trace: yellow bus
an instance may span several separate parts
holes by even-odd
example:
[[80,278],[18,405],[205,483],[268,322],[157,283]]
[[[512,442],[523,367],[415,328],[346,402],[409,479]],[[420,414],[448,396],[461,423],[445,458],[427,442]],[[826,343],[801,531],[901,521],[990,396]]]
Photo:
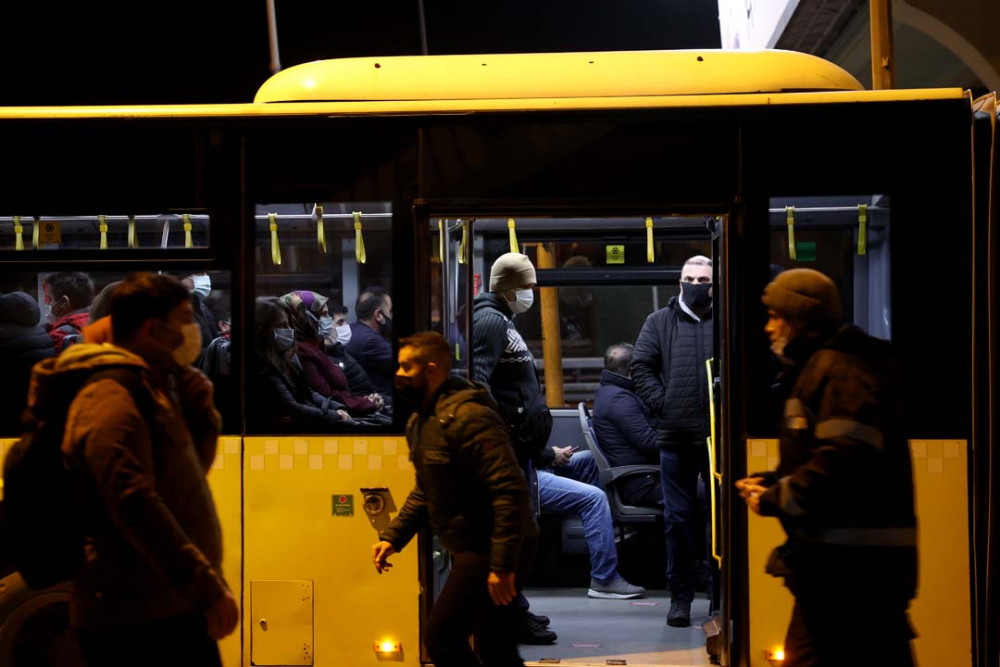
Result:
[[[634,341],[646,316],[677,294],[681,264],[692,254],[712,257],[715,289],[712,476],[706,481],[707,559],[720,566],[720,594],[711,610],[705,592],[694,602],[694,628],[667,628],[662,520],[655,509],[627,507],[608,482],[620,572],[649,591],[642,600],[589,600],[587,555],[578,518],[542,513],[542,548],[526,592],[534,612],[549,615],[558,643],[521,647],[528,664],[779,665],[792,596],[763,570],[767,552],[783,539],[777,523],[747,515],[731,482],[777,463],[777,439],[768,391],[772,380],[760,295],[774,267],[815,267],[831,276],[843,294],[845,320],[892,342],[903,364],[920,533],[920,589],[911,609],[920,664],[985,666],[997,660],[991,555],[996,533],[992,514],[995,432],[996,96],[974,100],[960,89],[866,91],[846,71],[799,52],[680,51],[362,58],[309,63],[276,74],[247,105],[0,108],[0,298],[22,291],[39,306],[29,317],[0,308],[1,452],[18,436],[28,368],[16,331],[54,321],[47,278],[56,273],[85,273],[97,295],[133,270],[158,271],[189,278],[207,327],[228,340],[229,364],[214,375],[225,432],[209,479],[224,526],[225,577],[241,602],[242,628],[220,644],[226,666],[425,664],[419,629],[448,570],[448,557],[429,535],[397,556],[390,576],[375,575],[369,548],[414,484],[400,414],[343,430],[272,418],[251,387],[261,365],[254,352],[255,299],[300,290],[316,291],[353,318],[359,294],[378,286],[392,296],[390,345],[411,332],[437,329],[455,346],[457,373],[470,372],[472,303],[497,257],[516,248],[536,264],[542,305],[514,322],[534,355],[555,422],[551,444],[599,448],[582,427],[610,344]],[[31,592],[8,564],[0,582],[0,667],[43,656],[53,665],[76,664],[66,618],[67,588]],[[858,600],[858,623],[878,623]]]

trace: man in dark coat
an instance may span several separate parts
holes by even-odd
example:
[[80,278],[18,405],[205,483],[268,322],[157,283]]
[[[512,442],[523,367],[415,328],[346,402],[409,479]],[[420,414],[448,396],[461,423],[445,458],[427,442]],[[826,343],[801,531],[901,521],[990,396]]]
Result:
[[351,337],[345,345],[348,353],[361,365],[378,394],[384,397],[391,397],[395,365],[392,352],[392,299],[385,289],[378,287],[372,287],[364,290],[358,297],[355,312],[358,321],[350,325]]
[[[452,348],[438,333],[422,333],[400,341],[396,402],[416,409],[407,423],[407,440],[418,480],[397,516],[381,534],[379,542],[373,546],[373,561],[379,574],[391,567],[387,558],[404,547],[423,527],[430,527],[454,558],[454,565],[425,625],[425,646],[437,667],[494,666],[498,667],[523,666],[517,647],[519,612],[516,602],[517,589],[533,555],[538,531],[528,497],[526,482],[517,464],[507,430],[488,391],[461,378],[450,376]],[[474,636],[476,656],[469,645],[469,636]]]
[[[646,465],[659,463],[659,452],[656,446],[656,433],[650,424],[648,408],[635,393],[630,373],[634,347],[629,344],[616,344],[608,348],[605,355],[605,365],[594,401],[592,422],[598,444],[612,466]],[[620,494],[625,503],[637,506],[662,506],[663,499],[659,476],[632,476],[620,481]]]
[[666,623],[675,627],[690,626],[690,609],[694,594],[694,566],[703,550],[705,511],[698,501],[698,478],[710,483],[706,441],[710,433],[708,384],[705,362],[713,356],[712,303],[712,261],[705,256],[689,258],[682,268],[680,297],[671,298],[666,307],[648,315],[635,345],[632,370],[636,391],[650,409],[650,414],[657,424],[657,444],[660,450],[661,481],[663,493],[667,554],[667,577],[671,592],[671,604]]
[[0,363],[4,370],[4,381],[0,383],[0,435],[8,437],[19,436],[22,430],[21,416],[26,406],[31,369],[38,361],[55,356],[54,343],[40,324],[40,311],[37,301],[23,291],[0,295]]
[[[796,601],[784,648],[786,667],[825,665],[912,665],[907,607],[915,595],[917,571],[917,538],[910,454],[904,426],[901,388],[888,342],[870,337],[854,326],[841,327],[840,298],[835,284],[823,274],[806,268],[782,272],[768,285],[763,297],[770,318],[766,328],[774,351],[787,367],[780,383],[788,395],[781,432],[779,466],[773,473],[754,474],[736,485],[752,512],[779,518],[789,539],[770,556],[768,572],[784,578]],[[866,622],[858,622],[859,603],[863,605]]]

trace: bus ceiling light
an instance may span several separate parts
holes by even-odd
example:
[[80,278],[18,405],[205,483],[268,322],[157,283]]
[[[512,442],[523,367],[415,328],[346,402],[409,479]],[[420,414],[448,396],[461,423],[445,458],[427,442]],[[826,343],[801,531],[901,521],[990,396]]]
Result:
[[401,652],[401,643],[397,641],[387,640],[373,642],[373,646],[375,653],[384,655],[385,654],[396,654]]

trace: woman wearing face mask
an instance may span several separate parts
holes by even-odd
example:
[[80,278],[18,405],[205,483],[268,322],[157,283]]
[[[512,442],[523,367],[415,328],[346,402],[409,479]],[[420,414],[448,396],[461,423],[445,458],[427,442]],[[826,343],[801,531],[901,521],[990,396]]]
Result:
[[290,310],[279,299],[271,297],[257,298],[255,313],[255,331],[254,342],[258,363],[258,372],[254,375],[253,389],[247,394],[251,402],[249,417],[256,421],[255,428],[265,432],[298,432],[312,430],[321,431],[330,427],[353,423],[342,405],[311,390],[306,379],[305,374],[295,355],[295,332],[291,327]]
[[310,291],[297,291],[284,295],[281,300],[291,310],[291,325],[295,332],[297,356],[304,370],[307,381],[311,389],[344,405],[351,416],[367,416],[385,406],[379,394],[357,395],[350,393],[346,376],[343,371],[323,350],[323,342],[335,332],[333,319],[329,314],[326,297]]

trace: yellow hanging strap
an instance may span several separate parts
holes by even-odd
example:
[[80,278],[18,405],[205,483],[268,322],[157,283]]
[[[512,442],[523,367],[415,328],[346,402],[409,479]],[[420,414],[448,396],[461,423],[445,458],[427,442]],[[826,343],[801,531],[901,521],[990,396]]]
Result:
[[859,256],[866,254],[867,246],[867,204],[859,204],[859,226],[858,247],[857,252]]
[[712,482],[710,486],[710,501],[712,545],[712,555],[721,568],[723,558],[719,554],[717,549],[718,545],[716,518],[716,506],[717,502],[716,491],[716,482],[721,483],[724,476],[716,470],[715,442],[716,437],[714,391],[714,380],[712,368],[713,359],[708,359],[705,364],[707,373],[710,415],[710,435],[707,440],[707,444]]
[[33,235],[32,240],[34,249],[39,249],[40,239],[40,231],[41,225],[40,221],[39,216],[33,216],[34,220],[33,227]]
[[316,204],[315,211],[317,230],[317,241],[320,252],[327,253],[327,246],[325,234],[325,227],[323,207],[321,204]]
[[189,214],[182,214],[183,228],[185,235],[185,248],[193,248],[192,227]]
[[509,218],[507,224],[509,231],[510,252],[515,253],[520,253],[516,233],[516,227],[514,218]]
[[104,215],[99,215],[98,219],[100,235],[100,249],[108,249],[107,238],[108,226]]
[[271,251],[272,261],[274,265],[279,266],[281,265],[281,254],[277,231],[278,229],[276,213],[269,213],[268,216],[271,239]]
[[786,209],[786,218],[788,233],[788,255],[791,260],[797,260],[796,246],[794,232],[794,207],[788,206]]
[[136,224],[135,215],[128,215],[127,240],[127,244],[129,248],[138,248]]
[[354,220],[354,225],[356,240],[356,246],[355,251],[356,261],[360,264],[365,264],[367,260],[366,252],[363,239],[363,231],[361,219],[363,217],[361,212],[357,211],[353,212]]
[[468,241],[468,222],[462,222],[462,238],[460,244],[458,255],[458,263],[464,265],[467,260],[466,253],[467,255]]
[[655,263],[655,252],[653,228],[653,221],[651,217],[646,217],[645,221],[647,241],[647,263],[651,264]]
[[23,237],[23,225],[22,227],[20,216],[14,216],[13,218],[15,237],[15,250],[19,251],[24,250]]

